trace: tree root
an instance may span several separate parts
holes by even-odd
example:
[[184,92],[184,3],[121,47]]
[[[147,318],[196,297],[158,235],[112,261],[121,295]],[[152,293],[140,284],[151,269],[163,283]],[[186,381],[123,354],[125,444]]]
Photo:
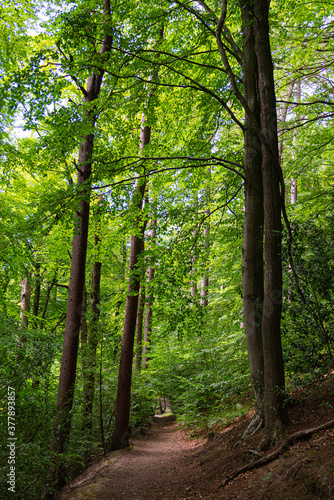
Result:
[[242,436],[242,441],[258,432],[263,426],[264,428],[264,419],[261,415],[257,414],[256,414],[250,423],[245,431]]
[[243,441],[249,437],[250,437],[256,433],[264,427],[264,418],[258,414],[255,414],[255,415],[252,419],[247,428],[242,435],[241,439],[240,439],[235,443],[234,448],[235,448],[240,445]]
[[290,447],[294,445],[299,441],[310,438],[314,433],[332,428],[334,427],[334,420],[330,421],[317,427],[297,432],[291,436],[275,450],[267,455],[249,464],[242,467],[234,472],[223,481],[217,488],[218,489],[225,486],[234,479],[240,475],[244,473],[261,467],[273,461],[281,455],[287,452]]

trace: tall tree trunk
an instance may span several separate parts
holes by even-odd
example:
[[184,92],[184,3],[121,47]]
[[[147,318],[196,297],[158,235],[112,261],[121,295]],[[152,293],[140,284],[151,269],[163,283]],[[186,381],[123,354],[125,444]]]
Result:
[[[139,262],[139,257],[143,250],[144,246],[144,236],[143,231],[145,226],[140,220],[146,185],[137,178],[134,191],[132,204],[135,210],[134,232],[131,238],[131,244],[129,270],[129,280],[125,311],[119,370],[117,395],[116,399],[115,424],[110,449],[115,450],[128,446],[131,393],[132,370],[133,350],[136,325],[141,272],[138,268]],[[141,122],[140,143],[140,148],[143,150],[146,145],[150,143],[151,127],[145,124],[145,114],[143,113]]]
[[254,19],[255,47],[258,64],[259,83],[258,87],[261,106],[261,126],[264,142],[262,146],[262,164],[265,231],[265,279],[264,302],[262,321],[262,337],[264,360],[264,369],[265,391],[264,395],[265,409],[265,435],[261,447],[266,448],[275,444],[288,422],[288,417],[284,402],[285,383],[280,330],[282,303],[281,218],[281,207],[280,184],[282,177],[279,164],[276,106],[272,59],[270,47],[268,15],[269,11],[269,4],[267,0],[255,0]]
[[81,338],[82,365],[83,383],[83,392],[85,398],[86,388],[86,384],[87,362],[87,339],[88,335],[87,320],[87,294],[86,285],[84,285],[83,290],[83,296],[81,312],[80,330]]
[[141,368],[142,357],[143,337],[143,322],[145,306],[145,288],[141,285],[140,292],[138,308],[136,326],[136,346],[135,365],[135,369],[138,373]]
[[[145,269],[143,269],[141,274],[140,281],[140,290],[138,306],[137,314],[136,327],[136,343],[135,366],[135,370],[138,372],[141,368],[142,355],[143,349],[143,323],[145,307],[146,292],[144,283],[146,274]],[[147,224],[146,218],[143,223],[142,229],[143,239],[143,252],[145,248],[145,232]],[[145,196],[145,206],[149,205],[148,204],[148,196]]]
[[33,318],[34,327],[37,328],[38,324],[37,318],[39,311],[40,300],[41,282],[40,269],[41,265],[37,262],[35,265],[35,274],[34,272],[35,280],[35,288],[34,293],[33,308],[33,312],[34,320]]
[[[208,263],[209,259],[210,239],[210,208],[206,208],[204,212],[205,216],[205,221],[203,234],[204,246],[205,265],[204,269],[204,273],[201,280],[201,303],[202,307],[207,307],[208,303],[209,277],[209,270]],[[211,169],[209,166],[208,173],[208,185],[206,189],[205,198],[206,205],[209,205],[210,201],[210,191],[211,173]]]
[[[192,278],[190,284],[191,285],[190,292],[192,299],[192,305],[196,301],[198,288],[197,283],[197,271],[196,267],[197,259],[197,246],[198,230],[196,227],[193,231],[193,241],[194,241],[192,249],[191,262],[191,272]],[[194,205],[195,217],[195,222],[197,225],[198,205],[198,196],[196,193],[196,197]]]
[[23,359],[25,354],[25,348],[24,346],[27,341],[27,337],[25,331],[28,327],[29,322],[27,314],[30,311],[31,293],[30,275],[24,278],[21,283],[21,300],[20,323],[19,328],[20,332],[17,343],[18,350],[17,353],[17,360],[19,361]]
[[90,309],[90,317],[88,326],[86,356],[86,367],[87,371],[85,375],[86,382],[83,407],[83,430],[91,433],[92,425],[93,408],[95,384],[96,362],[96,352],[99,339],[98,328],[98,324],[100,313],[99,302],[100,304],[100,292],[101,270],[102,262],[95,261],[93,265],[91,280]]
[[[116,400],[115,423],[110,449],[115,450],[128,446],[131,391],[132,369],[133,349],[137,315],[138,301],[138,297],[140,285],[140,270],[138,269],[139,257],[143,249],[143,235],[138,230],[139,224],[137,219],[134,229],[134,233],[131,237],[130,264],[129,265],[129,280],[125,311],[119,370],[117,395]],[[133,197],[133,205],[137,211],[136,218],[138,219],[141,212],[145,188],[145,184],[140,184],[140,180],[137,179]]]
[[[291,204],[295,204],[297,201],[297,180],[298,179],[294,178],[291,181]],[[296,93],[296,101],[299,102],[301,101],[301,80],[298,80],[297,84]],[[297,139],[297,134],[296,129],[294,130],[293,141],[294,147],[296,147]]]
[[52,281],[48,286],[45,299],[43,308],[42,312],[40,316],[41,320],[39,326],[40,330],[43,330],[44,326],[44,320],[46,315],[47,309],[49,303],[50,297],[51,292],[53,287],[55,286],[57,278],[57,270]]
[[[40,271],[41,265],[37,262],[35,265],[35,270],[34,274],[35,282],[34,294],[33,305],[33,310],[32,312],[33,316],[32,321],[34,330],[38,328],[38,317],[40,301],[41,281]],[[35,378],[32,382],[32,389],[37,389],[39,385],[39,380]]]
[[239,0],[242,18],[244,36],[243,41],[243,77],[244,95],[240,91],[221,38],[227,14],[227,0],[222,0],[220,17],[217,21],[216,32],[216,40],[233,92],[245,110],[244,142],[245,154],[244,164],[245,172],[245,210],[243,244],[243,274],[242,278],[244,318],[245,329],[250,370],[255,397],[256,412],[249,427],[244,435],[251,434],[263,425],[264,417],[263,401],[264,383],[264,355],[262,341],[262,306],[264,293],[263,288],[263,222],[264,218],[262,169],[260,113],[261,104],[258,92],[258,64],[255,49],[254,0],[247,1]]
[[[291,99],[295,84],[295,81],[292,81],[289,86],[287,92],[285,99],[287,101],[284,105],[281,110],[280,117],[280,123],[282,127],[285,124],[289,107],[289,100]],[[279,154],[280,164],[283,165],[284,147],[284,139],[283,130],[279,136]]]
[[[28,328],[28,322],[29,324],[27,313],[29,313],[30,309],[31,295],[31,287],[30,280],[27,276],[22,280],[21,287],[21,309],[20,316],[21,320],[20,329],[22,330],[26,328]],[[21,339],[21,340],[26,341],[26,338],[23,340],[24,334]]]
[[[115,312],[114,317],[115,317],[114,322],[114,336],[116,337],[120,328],[120,313],[121,307],[124,301],[124,291],[122,290],[120,297],[116,304]],[[125,284],[125,279],[127,259],[127,251],[126,246],[124,238],[121,244],[120,251],[122,258],[121,274],[120,278],[122,279],[122,283]],[[119,346],[118,342],[114,344],[114,356],[116,356],[118,352]]]
[[[261,428],[264,424],[264,409],[263,404],[264,382],[264,367],[262,343],[262,317],[264,286],[263,275],[263,224],[264,226],[262,175],[262,156],[261,145],[252,121],[246,112],[245,118],[244,137],[244,155],[245,185],[244,191],[245,201],[243,232],[242,265],[242,279],[244,322],[250,371],[255,398],[255,414],[243,437],[247,437]],[[243,8],[241,1],[241,6],[243,29],[243,81],[244,95],[251,112],[258,123],[260,123],[260,107],[257,90],[258,83],[257,78],[258,69],[255,48],[254,29],[252,12],[247,8]]]
[[[147,282],[147,295],[145,313],[144,337],[143,352],[143,368],[146,369],[148,365],[148,360],[151,341],[152,324],[153,304],[153,283],[155,272],[155,265],[152,256],[150,262],[148,269]],[[150,233],[150,240],[151,250],[153,250],[154,243],[156,238],[157,222],[156,214],[153,220]],[[153,202],[155,209],[156,211],[156,202]]]
[[[93,414],[93,408],[95,385],[96,361],[96,352],[99,339],[98,325],[100,314],[100,310],[99,306],[100,302],[101,272],[102,263],[100,261],[100,254],[99,250],[101,239],[101,211],[102,205],[100,202],[97,210],[98,218],[96,225],[96,233],[94,237],[95,254],[91,277],[90,306],[90,314],[87,334],[86,355],[86,371],[84,375],[85,385],[84,390],[83,413],[83,430],[90,433],[92,428]],[[98,201],[102,202],[102,196],[99,196]]]
[[[48,475],[55,481],[57,489],[65,483],[65,472],[62,465],[57,464],[57,456],[65,451],[69,440],[75,381],[82,302],[85,279],[85,270],[88,232],[91,165],[94,141],[94,134],[90,133],[85,138],[79,150],[77,184],[80,189],[80,199],[78,208],[75,216],[70,277],[69,294],[64,337],[56,410],[53,435],[51,446],[51,467]],[[104,71],[102,69],[97,73],[93,73],[88,80],[84,101],[88,104],[97,99],[99,95]],[[101,46],[100,55],[104,54],[110,51],[112,40],[111,35],[106,34]],[[94,128],[96,118],[94,109],[91,105],[87,112],[86,119]],[[103,14],[110,19],[110,0],[104,0]]]

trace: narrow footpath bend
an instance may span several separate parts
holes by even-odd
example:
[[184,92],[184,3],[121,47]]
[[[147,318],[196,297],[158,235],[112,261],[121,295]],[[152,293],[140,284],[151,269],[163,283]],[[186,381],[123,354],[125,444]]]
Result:
[[111,453],[99,463],[92,466],[63,489],[60,496],[60,500],[89,500],[93,499],[106,500],[170,500],[197,499],[204,498],[201,493],[201,486],[205,481],[205,476],[194,457],[195,448],[203,443],[187,438],[182,430],[168,416],[156,417],[146,436],[141,436],[131,440],[131,449]]

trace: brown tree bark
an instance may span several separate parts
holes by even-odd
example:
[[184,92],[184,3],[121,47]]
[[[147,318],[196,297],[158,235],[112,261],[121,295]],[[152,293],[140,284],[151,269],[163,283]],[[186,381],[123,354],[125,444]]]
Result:
[[142,358],[143,324],[145,305],[145,289],[141,286],[139,298],[137,317],[136,326],[136,346],[135,365],[135,369],[138,373],[140,371],[141,367]]
[[96,361],[96,353],[99,340],[99,335],[98,326],[100,314],[100,310],[99,306],[100,302],[101,272],[102,263],[100,261],[100,253],[99,251],[101,239],[101,222],[102,196],[98,197],[99,204],[97,211],[98,219],[96,225],[96,232],[94,236],[94,240],[95,254],[91,277],[90,304],[90,313],[87,333],[86,352],[85,350],[86,362],[85,371],[83,375],[84,381],[83,419],[82,426],[84,431],[90,433],[92,428],[93,416],[93,407],[95,387]]
[[[133,350],[135,333],[137,320],[138,302],[138,298],[140,286],[140,280],[142,273],[138,268],[140,255],[144,249],[144,238],[145,224],[140,221],[145,192],[146,184],[142,182],[137,178],[134,191],[132,204],[135,210],[134,233],[131,237],[131,244],[129,270],[129,280],[125,311],[119,370],[117,395],[116,399],[115,422],[114,430],[110,448],[112,450],[120,449],[128,446],[131,391]],[[151,127],[146,125],[145,114],[143,113],[141,122],[140,141],[140,149],[143,150],[146,145],[150,143]]]
[[[100,304],[100,294],[101,272],[102,263],[100,262],[98,256],[93,265],[91,279],[90,304],[90,313],[88,327],[83,324],[83,317],[81,324],[84,329],[86,328],[86,340],[83,345],[83,349],[82,354],[84,359],[83,368],[83,389],[84,393],[83,406],[83,415],[82,428],[84,432],[90,433],[92,428],[93,408],[95,385],[96,359],[96,352],[99,339],[98,328],[98,324],[100,313],[99,302]],[[95,249],[100,241],[99,235],[95,235],[94,239]],[[84,339],[82,334],[82,341]]]
[[[137,319],[137,315],[140,284],[140,280],[142,273],[139,267],[139,257],[144,248],[144,233],[145,226],[141,220],[142,209],[146,185],[137,177],[133,197],[132,204],[135,214],[133,227],[134,231],[131,237],[128,292],[126,301],[121,350],[117,391],[114,430],[110,446],[111,451],[127,447],[129,443],[129,425],[131,394],[132,368],[134,340]],[[140,143],[140,148],[143,150],[146,145],[150,143],[151,127],[145,124],[145,114],[143,113],[141,122]]]
[[86,285],[84,285],[83,290],[83,295],[81,313],[80,329],[81,339],[82,364],[83,380],[83,391],[85,395],[85,376],[87,363],[86,359],[87,355],[87,339],[88,335],[87,320],[87,294]]
[[91,280],[90,309],[90,316],[87,335],[86,360],[86,366],[83,409],[83,431],[91,432],[92,427],[93,407],[95,387],[96,357],[97,346],[99,341],[98,324],[100,313],[99,302],[100,304],[100,292],[101,270],[102,263],[96,261],[93,265]]
[[[284,375],[280,331],[282,291],[281,242],[281,208],[280,185],[284,186],[283,177],[279,166],[276,103],[269,35],[269,0],[256,0],[249,2],[240,1],[245,33],[244,42],[250,44],[246,49],[249,57],[254,59],[253,67],[249,67],[254,73],[257,62],[257,107],[252,109],[252,95],[243,95],[240,91],[221,38],[227,14],[227,0],[222,0],[221,14],[217,22],[216,35],[217,45],[234,93],[244,108],[246,116],[246,123],[244,129],[245,137],[249,130],[257,135],[258,140],[250,142],[252,147],[259,150],[259,140],[262,145],[262,161],[263,209],[265,224],[265,285],[262,320],[262,336],[264,387],[264,409],[267,444],[273,443],[288,420],[286,411],[283,404],[284,394]],[[251,339],[261,345],[257,323],[261,323],[261,309],[256,306],[262,298],[254,301],[246,290],[246,309],[249,304],[255,319],[253,326],[253,334],[247,336],[247,344]],[[245,178],[247,203],[252,200],[249,196],[254,173],[252,170],[252,175]],[[253,86],[252,75],[245,72],[245,81],[248,92]],[[262,365],[255,345],[248,351],[253,353],[255,362]],[[248,224],[247,217],[251,214],[250,207],[246,206],[246,230]],[[256,280],[256,289],[260,294],[260,282]],[[246,65],[250,59],[244,61],[244,71]],[[260,120],[256,115],[260,109]],[[257,193],[253,190],[253,196],[257,197]],[[245,276],[242,281],[247,286]],[[255,223],[259,228],[259,220]],[[248,29],[253,26],[253,32]],[[259,176],[257,181],[261,186]],[[244,243],[248,238],[246,233]],[[260,249],[257,254],[260,259]],[[245,161],[245,173],[247,168]],[[256,167],[257,176],[259,171]],[[257,400],[262,400],[256,396]]]
[[145,184],[141,184],[137,178],[133,198],[133,206],[137,212],[136,217],[138,222],[134,224],[134,233],[131,237],[131,244],[129,270],[129,280],[125,311],[119,370],[117,395],[116,400],[115,423],[112,439],[110,446],[110,450],[116,450],[128,446],[131,390],[133,349],[136,324],[140,281],[139,257],[143,250],[143,235],[138,229],[140,225],[139,219],[142,208],[145,188]]
[[[262,147],[250,116],[246,112],[244,128],[244,161],[245,179],[244,194],[245,200],[243,234],[242,261],[242,281],[244,320],[248,357],[251,376],[255,399],[255,414],[243,436],[245,438],[260,429],[264,424],[264,409],[263,404],[264,382],[264,367],[262,343],[262,317],[264,286],[263,273],[263,227],[264,223],[263,204],[262,171]],[[253,16],[251,9],[244,7],[241,0],[242,23],[243,29],[243,82],[244,96],[247,101],[250,111],[257,122],[260,123],[260,106],[257,89],[258,85],[258,69],[255,51],[255,46]]]
[[[155,274],[155,265],[152,257],[151,257],[147,275],[147,294],[145,312],[144,336],[143,353],[143,368],[147,370],[148,363],[151,340],[152,325],[153,305],[154,298],[153,291],[153,282]],[[156,237],[157,223],[157,219],[155,215],[152,224],[150,233],[150,237],[151,251],[154,244]],[[155,206],[156,209],[156,202],[152,202]]]
[[262,154],[262,166],[264,205],[265,235],[265,278],[264,301],[262,321],[262,339],[264,359],[264,371],[265,389],[264,395],[265,409],[265,432],[261,447],[266,448],[275,444],[288,422],[287,410],[284,404],[285,389],[284,372],[280,328],[282,304],[282,272],[281,249],[282,230],[281,225],[281,204],[280,185],[283,180],[279,162],[276,104],[272,59],[271,55],[269,33],[269,2],[265,0],[254,0],[254,21],[255,49],[257,58],[259,79],[258,88],[261,107],[261,130],[263,135]]
[[[50,481],[54,481],[57,489],[65,483],[65,472],[62,465],[58,462],[57,457],[65,451],[69,438],[76,372],[82,301],[85,281],[85,271],[88,231],[91,165],[94,141],[94,133],[89,133],[82,142],[79,152],[77,182],[80,194],[78,207],[75,216],[70,277],[69,294],[64,337],[56,410],[53,435],[51,446],[51,466],[48,474]],[[104,70],[100,68],[99,72],[93,73],[88,80],[84,98],[85,103],[91,103],[99,97]],[[107,53],[111,50],[112,36],[107,32],[103,41],[100,51],[100,56]],[[94,108],[90,106],[86,116],[87,121],[94,127],[96,118]],[[110,0],[104,0],[103,13],[106,19],[110,19]],[[45,492],[44,497],[49,496],[49,492]],[[108,32],[111,28],[106,27]]]

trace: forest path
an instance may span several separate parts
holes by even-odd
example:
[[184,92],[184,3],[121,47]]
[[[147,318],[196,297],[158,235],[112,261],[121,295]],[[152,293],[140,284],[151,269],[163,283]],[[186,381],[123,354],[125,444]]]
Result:
[[202,472],[194,455],[196,448],[202,445],[203,441],[189,439],[170,416],[156,416],[146,435],[131,439],[131,448],[108,454],[106,458],[89,468],[81,475],[64,488],[60,496],[61,500],[89,500],[93,499],[106,500],[156,500],[161,499],[170,500],[197,499],[204,498],[200,491],[201,480],[205,482],[204,472]]

